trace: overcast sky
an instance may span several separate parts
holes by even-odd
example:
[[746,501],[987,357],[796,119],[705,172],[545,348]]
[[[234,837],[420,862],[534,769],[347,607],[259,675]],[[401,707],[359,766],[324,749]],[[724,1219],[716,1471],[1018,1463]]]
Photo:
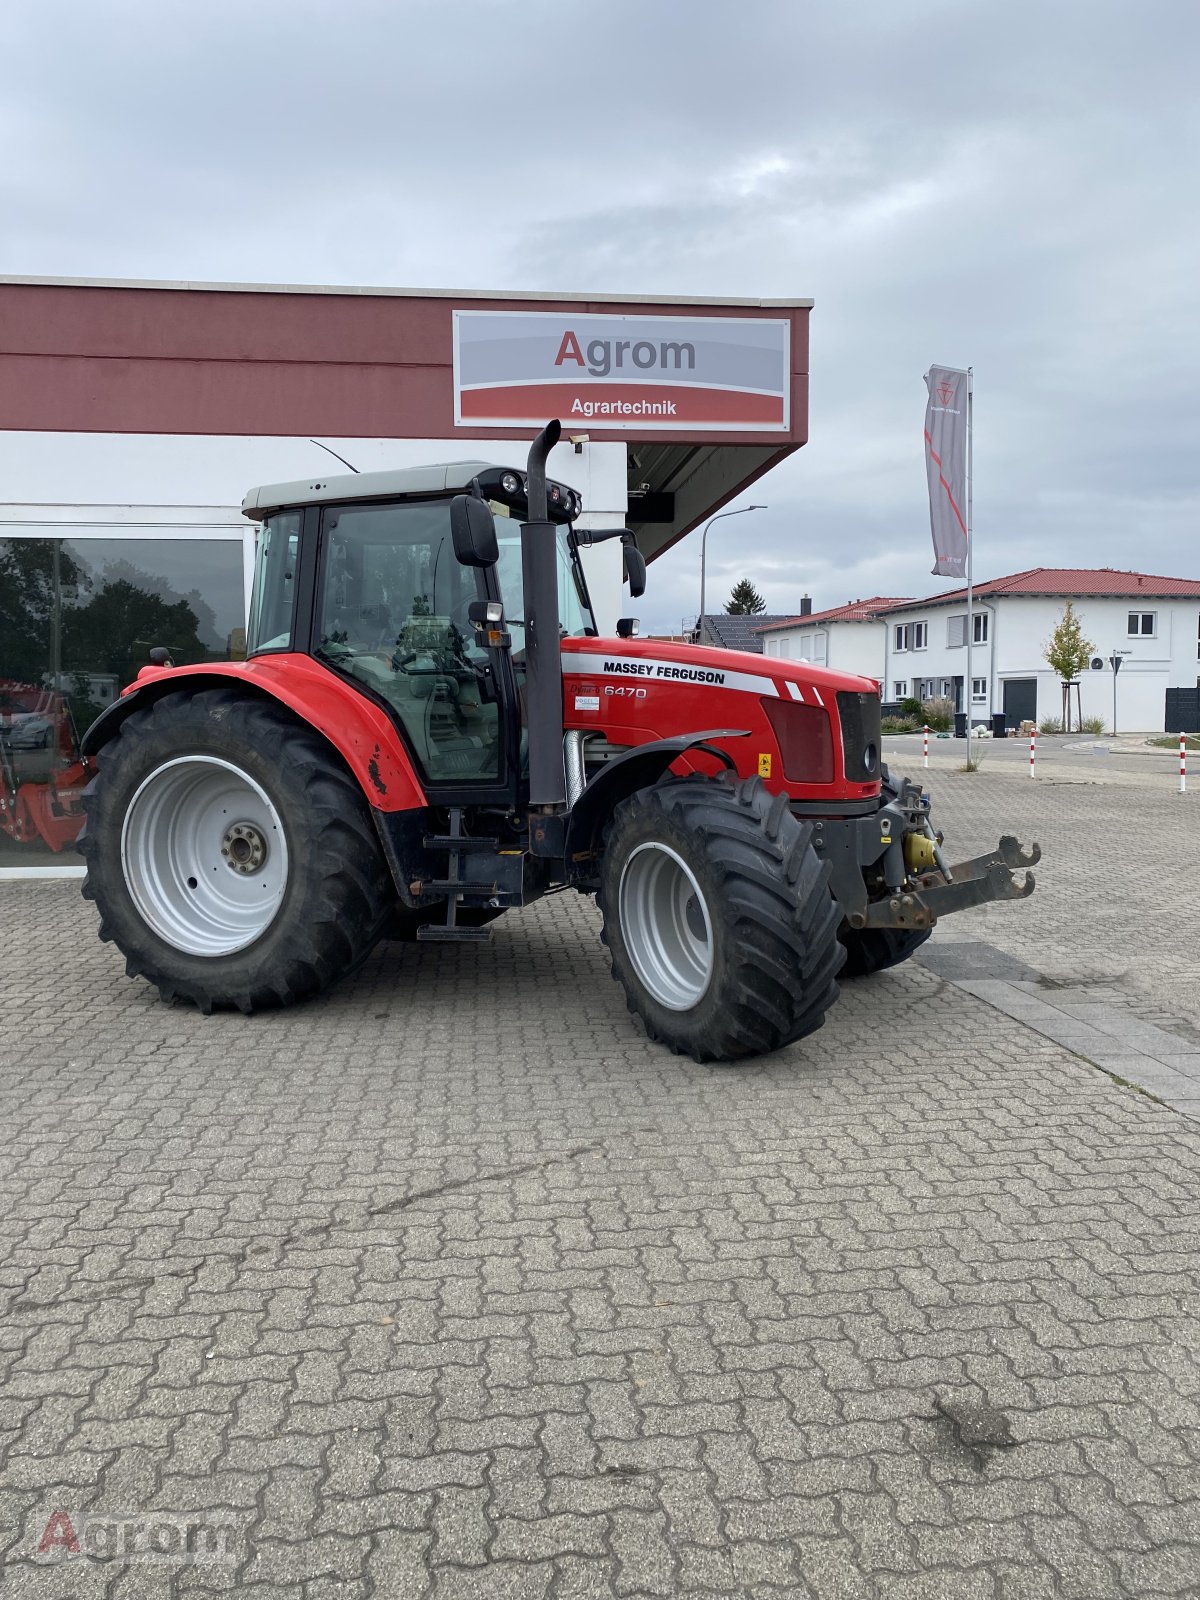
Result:
[[[770,510],[718,525],[710,537],[709,594],[751,576],[775,612],[871,595],[933,592],[920,432],[928,364],[973,365],[976,373],[976,572],[981,578],[1038,564],[1107,565],[1196,577],[1200,416],[1197,173],[1200,168],[1200,10],[1193,0],[739,0],[554,1],[252,0],[45,0],[6,12],[6,78],[0,96],[0,272],[25,274],[812,298],[811,442],[754,489]],[[122,441],[0,436],[0,499],[132,499],[236,503],[249,483],[308,473],[317,453],[297,441]],[[640,614],[654,626],[676,625],[698,605],[698,535],[655,564]],[[395,446],[361,446],[359,466],[401,459]]]

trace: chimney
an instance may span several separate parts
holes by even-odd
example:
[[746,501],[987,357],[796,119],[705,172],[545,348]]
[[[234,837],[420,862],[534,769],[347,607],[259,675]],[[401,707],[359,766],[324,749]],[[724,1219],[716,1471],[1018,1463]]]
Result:
[[808,595],[804,595],[801,600],[800,605],[800,615],[805,616],[810,615],[812,611],[812,598]]

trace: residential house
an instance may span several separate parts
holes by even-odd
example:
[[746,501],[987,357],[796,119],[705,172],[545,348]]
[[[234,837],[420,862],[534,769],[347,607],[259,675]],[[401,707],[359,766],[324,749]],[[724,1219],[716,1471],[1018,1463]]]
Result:
[[763,650],[762,642],[756,630],[766,625],[786,620],[783,616],[763,613],[757,615],[719,613],[702,615],[699,619],[691,642],[761,654]]
[[[1094,642],[1094,654],[1080,681],[1079,702],[1083,717],[1100,717],[1111,731],[1114,712],[1113,655],[1122,660],[1116,682],[1116,727],[1122,731],[1164,731],[1167,688],[1194,688],[1200,680],[1200,581],[1109,569],[1036,568],[977,584],[974,588],[969,704],[972,723],[989,722],[993,711],[1005,712],[1007,726],[1062,716],[1062,684],[1045,659],[1045,647],[1068,601],[1073,601],[1085,637]],[[967,633],[966,590],[961,588],[921,600],[894,603],[878,614],[886,625],[883,655],[874,674],[883,681],[885,701],[948,695],[958,712],[967,709]]]
[[791,658],[874,679],[882,684],[887,624],[880,619],[883,610],[906,603],[905,597],[875,597],[816,612],[802,602],[801,615],[783,619],[755,619],[767,655]]

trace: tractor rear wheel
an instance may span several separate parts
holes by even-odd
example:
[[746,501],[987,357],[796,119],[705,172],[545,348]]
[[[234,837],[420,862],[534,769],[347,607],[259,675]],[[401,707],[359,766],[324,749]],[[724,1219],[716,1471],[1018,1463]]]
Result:
[[723,776],[671,779],[634,794],[617,806],[605,841],[599,897],[614,978],[624,987],[629,1009],[641,1017],[650,1037],[698,1061],[739,1059],[772,1051],[818,1029],[838,993],[836,977],[845,955],[837,937],[839,912],[829,892],[829,870],[812,849],[812,829],[791,816],[786,795],[771,796],[758,779]]
[[932,929],[903,930],[899,929],[842,929],[840,937],[847,951],[847,959],[841,975],[843,979],[851,979],[874,974],[907,960],[930,936]]
[[149,708],[133,712],[100,755],[98,773],[85,794],[86,825],[79,844],[88,868],[83,893],[98,904],[101,939],[114,941],[126,958],[127,971],[155,983],[164,999],[189,1000],[203,1011],[234,1006],[246,1013],[289,1004],[328,986],[363,961],[377,941],[395,900],[363,795],[322,739],[280,707],[227,689],[169,694]]

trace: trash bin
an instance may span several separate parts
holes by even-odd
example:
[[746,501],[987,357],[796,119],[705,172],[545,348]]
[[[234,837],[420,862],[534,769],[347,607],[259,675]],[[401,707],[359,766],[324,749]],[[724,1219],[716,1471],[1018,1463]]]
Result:
[[991,719],[991,731],[994,739],[1005,739],[1007,735],[1007,724],[1005,712],[993,712]]
[[965,712],[956,712],[954,715],[954,736],[957,738],[967,738],[967,728],[968,714]]

